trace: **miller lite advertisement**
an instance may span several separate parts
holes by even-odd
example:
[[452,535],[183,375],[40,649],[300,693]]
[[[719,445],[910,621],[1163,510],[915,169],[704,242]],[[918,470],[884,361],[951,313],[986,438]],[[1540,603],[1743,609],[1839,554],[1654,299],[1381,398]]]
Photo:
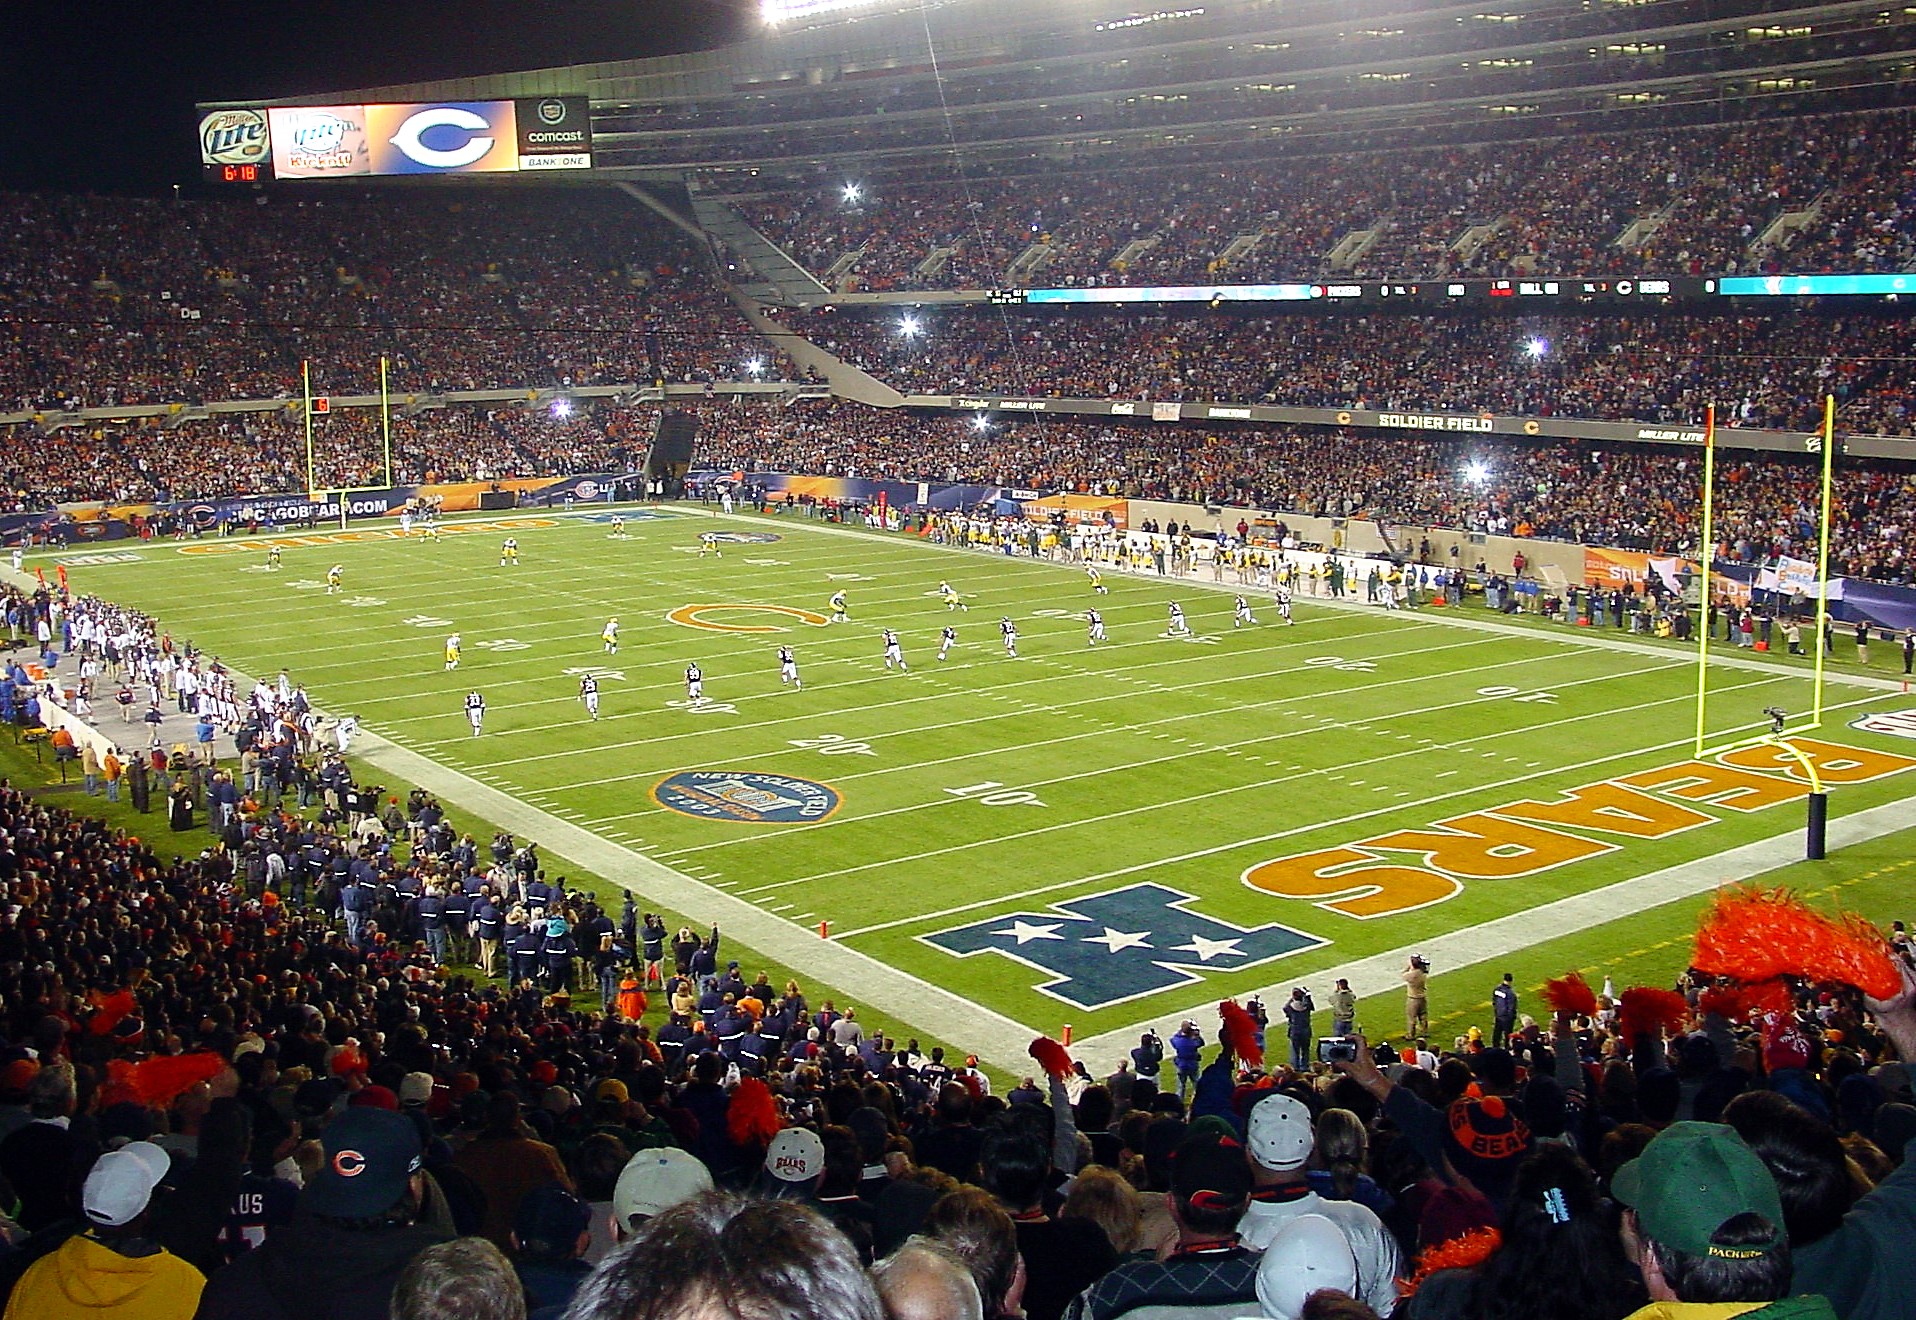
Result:
[[264,111],[248,108],[214,110],[202,115],[199,126],[201,158],[205,174],[216,181],[253,182],[271,178],[271,143],[268,122]]

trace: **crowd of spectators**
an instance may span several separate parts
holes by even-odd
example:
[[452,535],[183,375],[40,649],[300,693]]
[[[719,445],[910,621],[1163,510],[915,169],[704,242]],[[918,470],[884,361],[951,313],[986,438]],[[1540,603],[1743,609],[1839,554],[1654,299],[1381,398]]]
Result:
[[823,311],[795,323],[815,341],[907,393],[999,393],[1034,396],[1265,403],[1312,407],[1431,411],[1485,411],[1527,416],[1695,423],[1713,402],[1725,424],[1786,429],[1820,427],[1824,395],[1837,396],[1840,428],[1856,433],[1909,434],[1916,423],[1908,408],[1912,383],[1907,320],[1899,316],[1763,316],[1461,317],[1453,315],[1249,315],[1183,310],[1174,312],[1016,313],[1001,309],[915,309],[906,333],[898,317]]
[[310,361],[315,394],[377,393],[383,355],[394,394],[477,388],[728,379],[790,376],[790,364],[751,329],[707,269],[709,260],[690,240],[628,198],[602,189],[316,196],[281,194],[176,201],[0,195],[0,225],[9,237],[0,265],[0,411],[299,396],[302,363]]
[[[702,469],[1034,489],[1253,507],[1281,513],[1381,519],[1391,524],[1556,539],[1664,553],[1694,553],[1700,542],[1701,459],[1658,446],[1344,431],[1336,428],[1178,426],[1064,417],[1017,418],[878,409],[842,401],[774,405],[709,402],[690,406],[699,421],[698,465]],[[287,413],[186,424],[173,431],[117,427],[86,445],[59,432],[51,444],[18,450],[9,511],[44,512],[54,496],[185,500],[232,494],[234,473],[248,474],[251,494],[307,490],[303,426]],[[605,406],[559,419],[547,409],[453,407],[394,421],[394,471],[399,482],[470,480],[635,469],[656,424],[655,409]],[[1743,562],[1815,558],[1821,473],[1813,458],[1728,450],[1719,455],[1716,511],[1719,554]],[[1903,583],[1913,580],[1907,545],[1916,499],[1916,477],[1904,463],[1847,460],[1837,468],[1831,560],[1837,573]],[[335,412],[318,432],[315,451],[319,486],[383,484],[383,451],[375,413]]]
[[[1174,170],[1135,169],[942,183],[866,180],[855,200],[837,186],[741,199],[743,214],[808,268],[822,275],[854,253],[835,283],[841,290],[1060,285],[1235,283],[1330,279],[1852,272],[1907,269],[1910,254],[1915,115],[1898,110],[1792,118],[1696,128],[1333,155]],[[1807,210],[1810,223],[1763,242],[1773,220]],[[1011,279],[1010,263],[1036,243],[1041,251]],[[1332,253],[1354,233],[1367,236],[1333,265]],[[954,248],[949,261],[920,268],[940,248]]]
[[[698,1313],[865,1320],[927,1316],[1099,1320],[1176,1304],[1178,1316],[1624,1318],[1648,1304],[1811,1298],[1774,1314],[1882,1320],[1903,1314],[1913,1257],[1898,1245],[1916,1208],[1907,1144],[1916,1126],[1905,1059],[1916,1056],[1916,984],[1887,1002],[1816,986],[1760,1030],[1733,1028],[1687,978],[1684,1022],[1631,1034],[1606,998],[1595,1015],[1540,1022],[1500,1010],[1496,1036],[1384,1044],[1367,1002],[1332,1007],[1380,1041],[1341,1063],[1258,1066],[1187,1025],[1169,1045],[1147,1035],[1129,1057],[1027,1078],[1001,1096],[971,1063],[864,1031],[856,1016],[727,960],[723,939],[583,902],[525,851],[459,837],[422,795],[381,824],[377,789],[340,788],[316,815],[264,794],[183,857],[0,784],[0,1204],[5,1314],[173,1317],[630,1320]],[[499,885],[563,951],[506,980],[453,968],[484,935],[479,905],[452,931],[441,894],[470,888],[484,908]],[[595,994],[566,970],[587,945],[606,954]],[[1698,1272],[1715,1238],[1755,1271]]]

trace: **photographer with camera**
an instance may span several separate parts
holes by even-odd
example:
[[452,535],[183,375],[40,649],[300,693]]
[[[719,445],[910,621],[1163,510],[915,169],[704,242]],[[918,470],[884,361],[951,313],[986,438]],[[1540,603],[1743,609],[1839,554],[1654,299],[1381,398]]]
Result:
[[1310,1052],[1314,1003],[1307,989],[1301,986],[1294,989],[1283,1009],[1290,1049],[1290,1065],[1293,1071],[1301,1073],[1307,1072],[1311,1065]]
[[1163,1040],[1155,1031],[1146,1031],[1140,1038],[1140,1044],[1130,1052],[1137,1076],[1149,1080],[1155,1084],[1159,1077],[1165,1052]]
[[1188,1091],[1196,1086],[1200,1069],[1200,1052],[1205,1042],[1202,1034],[1194,1021],[1186,1019],[1171,1038],[1171,1046],[1177,1078],[1179,1100],[1185,1100]]
[[1406,1035],[1413,1040],[1428,1035],[1427,984],[1430,963],[1420,955],[1412,954],[1404,971],[1400,975],[1406,986],[1406,1001],[1405,1005]]

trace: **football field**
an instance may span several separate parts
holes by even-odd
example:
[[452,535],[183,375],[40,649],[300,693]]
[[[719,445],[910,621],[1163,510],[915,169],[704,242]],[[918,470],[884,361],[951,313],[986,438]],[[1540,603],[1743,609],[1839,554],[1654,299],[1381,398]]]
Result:
[[[456,522],[433,544],[383,526],[282,537],[283,567],[268,569],[265,538],[115,545],[69,556],[74,586],[150,610],[172,631],[251,676],[287,669],[329,714],[351,714],[407,764],[438,767],[441,797],[588,865],[564,840],[593,840],[599,874],[694,919],[721,915],[741,942],[944,1040],[976,1044],[1006,1066],[1034,1029],[1114,1041],[1227,996],[1308,982],[1323,1002],[1333,974],[1382,995],[1408,947],[1490,958],[1622,917],[1799,853],[1805,777],[1777,748],[1743,745],[1770,728],[1763,708],[1810,709],[1808,671],[1783,659],[1729,651],[1711,668],[1706,756],[1695,758],[1695,652],[1621,633],[1501,619],[1480,605],[1398,612],[1298,596],[1293,627],[1250,588],[1257,623],[1233,627],[1232,586],[1104,573],[1109,595],[1094,597],[1082,569],[790,518],[718,518],[700,509],[631,510],[621,539],[602,510]],[[1832,790],[1832,817],[1880,837],[1916,791],[1916,749],[1893,673],[1850,666],[1829,685],[1824,723],[1804,743]],[[888,671],[880,654],[882,629],[896,630],[909,671]],[[483,734],[470,733],[462,706],[474,689],[487,701]],[[584,674],[599,678],[601,715],[590,719],[578,693]],[[779,646],[794,649],[804,688],[780,683]],[[1193,635],[1166,636],[1167,603],[1181,601]],[[1109,641],[1088,646],[1084,610],[1102,610]],[[464,642],[459,669],[447,672],[441,648],[453,632]],[[688,702],[684,669],[702,667],[705,701]],[[829,623],[828,597],[846,591],[850,621]],[[517,537],[521,563],[498,565],[504,537]],[[722,555],[698,555],[702,532],[720,532]],[[600,642],[609,617],[621,621],[617,654]],[[1004,617],[1017,625],[1016,658],[1000,642]],[[941,579],[969,609],[947,611]],[[958,643],[937,659],[947,624]]]

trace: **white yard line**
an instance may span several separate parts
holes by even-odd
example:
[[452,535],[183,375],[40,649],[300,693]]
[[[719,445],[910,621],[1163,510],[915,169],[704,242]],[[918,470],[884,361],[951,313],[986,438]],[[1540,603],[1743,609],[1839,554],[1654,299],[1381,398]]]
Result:
[[[1014,787],[1027,791],[1198,757],[1207,757],[1216,752],[1316,735],[1335,729],[1351,729],[1362,720],[1339,721],[1329,720],[1312,726],[1230,742],[1212,744],[1162,756],[1121,763],[1102,762],[1087,769],[1048,779],[1018,782]],[[1182,798],[1169,798],[1141,806],[1078,819],[1012,835],[999,835],[975,844],[955,845],[938,851],[870,865],[908,864],[936,855],[976,846],[993,846],[1006,841],[1087,825],[1094,825],[1133,814],[1185,805],[1235,793],[1263,789],[1285,781],[1326,772],[1308,767],[1296,773],[1215,790]],[[856,815],[841,815],[828,822],[797,826],[785,833],[823,828],[845,821],[855,822],[889,817],[932,808],[966,806],[965,799],[946,796],[894,808]],[[1362,719],[1397,718],[1501,701],[1505,698],[1475,695],[1466,699],[1448,703],[1418,707],[1381,716],[1373,713]],[[1344,762],[1335,779],[1351,769],[1447,749],[1454,744],[1436,743],[1369,758]],[[755,893],[868,869],[861,867],[767,884],[742,892]],[[1594,711],[1526,728],[1526,734],[1563,724],[1610,716],[1610,711]],[[751,840],[749,836],[676,850],[674,856],[690,855]],[[1611,681],[1634,676],[1614,673],[1551,685],[1558,689]],[[998,750],[1000,754],[1021,751],[1028,743]]]
[[355,754],[400,781],[415,784],[509,831],[537,840],[543,848],[666,907],[718,923],[724,933],[767,957],[821,978],[863,1003],[876,1005],[951,1045],[973,1051],[1007,1069],[1017,1069],[1035,1032],[1013,1020],[875,959],[835,939],[819,939],[816,933],[579,826],[469,775],[371,734],[355,740]]
[[[973,901],[929,913],[923,913],[846,930],[839,937],[849,939],[879,931],[937,921],[981,908],[1012,905],[1040,894],[1075,888],[1247,847],[1370,819],[1378,816],[1431,805],[1463,796],[1492,792],[1542,778],[1584,770],[1615,761],[1693,746],[1693,739],[1685,738],[1645,747],[1634,748],[1572,764],[1547,766],[1543,769],[1407,801],[1394,801],[1390,804],[1332,819],[1315,821],[1277,831],[1134,864],[1112,870]],[[1684,696],[1638,705],[1636,711],[1690,699]],[[1766,720],[1739,727],[1753,730],[1769,728]],[[919,858],[902,858],[882,865],[907,865]],[[989,841],[995,844],[1026,836],[1010,835]],[[1421,748],[1397,754],[1412,755],[1439,749]],[[1865,698],[1845,705],[1869,704],[1875,698]],[[1572,723],[1592,716],[1581,716],[1555,723]],[[1744,686],[1756,686],[1767,680],[1753,680]],[[1279,779],[1264,782],[1261,787],[1284,781]],[[821,874],[808,879],[827,878]]]

